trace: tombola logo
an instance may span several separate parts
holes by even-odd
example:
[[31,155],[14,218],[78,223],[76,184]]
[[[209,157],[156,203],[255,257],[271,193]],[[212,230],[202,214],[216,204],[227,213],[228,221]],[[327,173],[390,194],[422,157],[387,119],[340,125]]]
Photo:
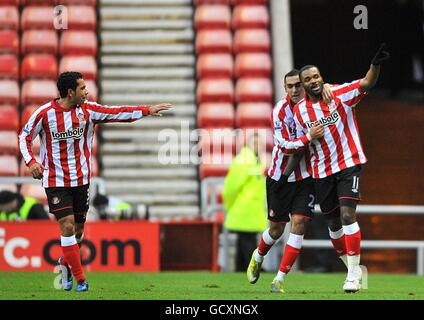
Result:
[[67,131],[57,132],[52,132],[51,134],[53,139],[58,140],[65,140],[71,138],[77,139],[81,138],[84,133],[84,127],[78,127],[80,128],[72,129],[68,129]]
[[316,121],[306,123],[307,127],[310,128],[317,125],[322,124],[325,126],[328,126],[335,123],[340,119],[340,115],[339,114],[337,111],[333,111],[328,117],[324,117]]

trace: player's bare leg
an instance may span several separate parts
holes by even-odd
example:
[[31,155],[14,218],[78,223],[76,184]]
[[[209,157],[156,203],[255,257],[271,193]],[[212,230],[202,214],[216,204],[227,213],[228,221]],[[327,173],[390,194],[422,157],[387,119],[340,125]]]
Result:
[[275,223],[271,221],[270,227],[263,232],[258,248],[253,252],[247,271],[247,275],[248,281],[252,284],[256,283],[259,279],[261,266],[263,262],[265,256],[271,248],[274,243],[282,236],[285,227],[285,223]]
[[343,227],[341,221],[340,215],[337,213],[333,215],[324,215],[326,220],[329,231],[330,239],[337,254],[347,268],[348,268],[347,255],[346,245],[345,240],[345,235],[343,231]]
[[343,288],[345,292],[357,292],[361,288],[362,272],[360,266],[360,252],[361,232],[358,224],[356,220],[356,209],[352,207],[346,206],[341,206],[341,220],[346,240],[347,257],[348,267],[348,272],[346,280]]
[[305,216],[297,215],[293,215],[291,218],[291,228],[289,237],[285,247],[284,253],[280,265],[279,270],[271,285],[271,292],[276,293],[284,293],[283,283],[285,275],[290,271],[297,258],[300,253],[301,248],[303,239],[306,229],[307,225],[311,218]]

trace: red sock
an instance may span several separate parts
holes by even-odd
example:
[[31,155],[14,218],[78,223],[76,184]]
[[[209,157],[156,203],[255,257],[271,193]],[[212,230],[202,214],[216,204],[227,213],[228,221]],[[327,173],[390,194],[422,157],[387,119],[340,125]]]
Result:
[[300,249],[295,248],[291,246],[288,244],[286,244],[284,254],[282,260],[280,264],[279,270],[287,274],[289,272],[297,258],[300,252]]
[[350,235],[346,234],[345,235],[345,240],[347,252],[347,256],[360,255],[361,232],[360,230],[359,230],[355,233]]
[[66,246],[62,246],[63,253],[66,261],[71,269],[72,273],[75,277],[78,283],[80,281],[85,281],[86,279],[83,273],[80,256],[80,252],[79,248],[77,244],[73,244],[75,245]]
[[263,256],[265,256],[268,252],[272,246],[273,245],[270,245],[266,244],[264,240],[263,239],[262,237],[258,247],[258,253]]
[[331,241],[335,250],[336,250],[338,256],[340,256],[345,255],[347,251],[346,248],[346,244],[345,235],[343,235],[343,236],[337,239],[332,239],[331,237]]

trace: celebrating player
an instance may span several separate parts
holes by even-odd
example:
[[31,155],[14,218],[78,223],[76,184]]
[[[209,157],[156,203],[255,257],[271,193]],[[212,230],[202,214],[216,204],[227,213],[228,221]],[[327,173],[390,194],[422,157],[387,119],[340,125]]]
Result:
[[[64,290],[71,290],[73,284],[72,275],[77,279],[76,291],[88,291],[88,283],[82,268],[79,248],[83,237],[84,225],[89,205],[89,187],[92,163],[91,158],[91,151],[94,128],[97,123],[112,122],[132,122],[148,115],[159,116],[161,111],[168,110],[171,105],[166,103],[150,106],[128,106],[110,107],[87,101],[88,91],[82,74],[77,72],[66,72],[59,75],[57,82],[60,98],[55,99],[39,107],[31,116],[19,135],[19,146],[26,165],[35,179],[41,179],[47,196],[50,212],[55,215],[60,227],[61,235],[61,244],[63,255],[59,260],[60,269],[62,274],[62,286]],[[38,134],[40,136],[41,146],[40,155],[41,163],[36,162],[32,149],[32,142]]]
[[310,65],[304,66],[300,71],[300,79],[306,92],[305,98],[294,107],[294,117],[299,136],[306,135],[317,125],[324,125],[324,136],[318,140],[313,140],[309,148],[311,157],[312,175],[314,179],[317,201],[320,205],[321,210],[327,218],[333,244],[337,249],[340,256],[347,255],[348,272],[343,288],[345,292],[356,292],[361,289],[362,272],[360,266],[360,251],[361,233],[356,218],[356,207],[361,198],[360,193],[360,181],[361,165],[367,162],[360,140],[356,117],[354,108],[368,91],[375,86],[379,75],[381,63],[389,58],[389,53],[384,50],[384,44],[382,44],[371,62],[370,67],[364,78],[332,87],[334,98],[329,104],[325,103],[322,98],[324,81],[317,67]]

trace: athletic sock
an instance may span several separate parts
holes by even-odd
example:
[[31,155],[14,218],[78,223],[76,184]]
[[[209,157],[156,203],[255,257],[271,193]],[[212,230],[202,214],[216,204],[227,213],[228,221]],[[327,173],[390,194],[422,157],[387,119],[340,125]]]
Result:
[[348,274],[355,274],[359,273],[360,255],[361,231],[357,222],[350,225],[343,226],[343,230],[345,234],[345,238],[347,253],[348,270]]
[[343,227],[339,230],[334,232],[329,229],[329,233],[331,241],[336,252],[339,258],[342,260],[346,267],[348,267],[347,258],[346,254],[347,254],[346,246],[346,242],[345,235],[343,231]]
[[276,241],[270,236],[269,231],[271,229],[267,228],[263,233],[259,244],[257,252],[258,252],[258,255],[255,255],[255,260],[258,262],[262,262],[263,258],[268,252],[272,246]]
[[284,253],[280,264],[279,271],[285,274],[286,274],[290,271],[300,252],[301,246],[302,248],[303,235],[298,235],[291,233],[290,232],[289,238],[285,247]]
[[78,282],[87,280],[86,279],[83,273],[80,256],[80,251],[75,238],[75,235],[68,237],[61,236],[61,244],[64,257],[71,270],[72,273]]

